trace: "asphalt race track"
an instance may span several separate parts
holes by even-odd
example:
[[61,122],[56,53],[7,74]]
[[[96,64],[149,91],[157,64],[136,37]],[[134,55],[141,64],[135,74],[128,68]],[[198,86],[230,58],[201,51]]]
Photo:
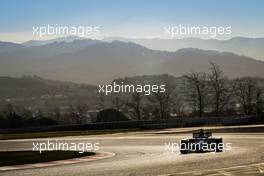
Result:
[[[57,175],[61,176],[72,175],[70,176],[93,175],[127,175],[131,176],[136,175],[210,175],[214,176],[221,175],[264,175],[264,132],[252,133],[217,133],[212,136],[222,136],[225,143],[231,143],[232,149],[221,153],[196,153],[183,155],[176,152],[170,152],[165,149],[165,143],[179,143],[179,140],[191,136],[191,134],[185,134],[173,133],[179,129],[169,129],[169,130],[138,132],[130,132],[104,135],[64,137],[56,138],[48,138],[51,140],[55,140],[69,142],[98,142],[100,145],[100,151],[115,153],[114,157],[99,160],[83,162],[74,164],[70,164],[47,167],[28,169],[23,169],[8,171],[1,171],[0,174],[2,176],[8,175],[13,176],[17,175],[22,176],[36,175],[47,176]],[[5,140],[0,142],[0,150],[32,150],[32,142],[48,140],[43,138],[41,139]]]

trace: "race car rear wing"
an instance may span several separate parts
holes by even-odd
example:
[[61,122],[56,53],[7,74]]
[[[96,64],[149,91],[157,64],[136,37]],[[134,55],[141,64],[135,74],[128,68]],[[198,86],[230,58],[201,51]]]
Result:
[[212,136],[212,132],[202,130],[198,130],[200,131],[193,132],[193,138],[208,138]]

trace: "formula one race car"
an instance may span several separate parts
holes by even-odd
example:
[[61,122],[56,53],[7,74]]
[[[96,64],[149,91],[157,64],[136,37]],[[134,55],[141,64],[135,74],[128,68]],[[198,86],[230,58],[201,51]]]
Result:
[[185,154],[193,152],[222,152],[224,147],[223,141],[222,138],[220,138],[212,137],[212,133],[204,130],[202,129],[193,132],[193,138],[185,139],[181,140],[180,152],[183,154]]

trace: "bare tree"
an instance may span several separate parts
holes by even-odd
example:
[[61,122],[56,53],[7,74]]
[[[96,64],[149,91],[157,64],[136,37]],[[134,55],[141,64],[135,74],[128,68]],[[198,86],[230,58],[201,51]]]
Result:
[[259,87],[258,86],[256,93],[256,113],[257,115],[261,115],[263,112],[263,108],[264,100],[262,96],[263,96],[263,92],[261,88]]
[[128,107],[133,109],[133,115],[135,115],[137,119],[138,120],[142,120],[142,101],[143,97],[142,93],[136,92],[131,94],[131,98],[130,101],[127,102],[127,105]]
[[105,96],[103,95],[99,95],[99,96],[97,100],[97,109],[100,111],[105,109],[105,104],[106,100],[105,102]]
[[218,116],[222,111],[223,113],[224,108],[228,103],[235,89],[235,88],[234,84],[229,83],[227,78],[225,76],[224,78],[223,72],[220,67],[220,66],[216,64],[211,62],[210,65],[210,72],[208,75],[209,81],[209,85],[211,89],[211,101],[215,115]]
[[24,118],[32,118],[33,114],[30,108],[27,108],[23,105],[19,105],[21,106],[17,107],[17,111],[20,116]]
[[182,95],[181,94],[177,94],[175,93],[172,98],[172,104],[171,102],[172,111],[176,113],[176,115],[181,117],[185,116],[186,104]]
[[87,106],[83,104],[79,103],[78,104],[74,106],[75,105],[69,104],[69,111],[70,115],[77,124],[81,124],[82,123],[85,116],[85,114],[87,111]]
[[35,118],[39,118],[40,119],[44,117],[43,108],[39,106],[39,107],[36,108],[35,115],[34,113]]
[[197,72],[192,72],[183,76],[186,78],[187,82],[187,91],[186,93],[188,97],[188,100],[191,102],[193,109],[194,112],[198,111],[199,113],[199,117],[202,117],[203,115],[206,104],[207,92],[207,88],[206,81],[207,83],[206,75],[205,73]]
[[61,111],[59,107],[55,107],[51,109],[52,118],[53,116],[54,118],[55,119],[58,121],[61,119]]
[[116,95],[118,96],[113,96],[111,101],[115,109],[119,111],[121,110],[121,98],[119,96],[121,95]]
[[171,105],[172,95],[176,87],[175,83],[174,82],[174,78],[168,75],[162,75],[161,79],[157,81],[156,85],[165,85],[165,92],[163,92],[160,90],[155,93],[153,93],[153,96],[151,96],[148,98],[151,103],[154,103],[152,104],[157,106],[156,107],[155,109],[159,111],[159,115],[161,119],[168,118],[170,115],[170,111]]
[[11,115],[16,114],[14,106],[11,104],[7,104],[5,108],[5,111],[4,112],[6,116],[13,116]]
[[4,113],[5,117],[8,119],[9,123],[9,127],[14,128],[12,127],[18,128],[16,127],[21,127],[23,126],[23,122],[21,118],[17,113],[14,106],[11,104],[7,104],[5,108]]
[[237,95],[239,103],[242,105],[243,111],[246,115],[252,114],[257,100],[258,100],[260,96],[260,92],[256,92],[258,91],[257,83],[254,79],[249,77],[247,77],[243,78],[237,79]]

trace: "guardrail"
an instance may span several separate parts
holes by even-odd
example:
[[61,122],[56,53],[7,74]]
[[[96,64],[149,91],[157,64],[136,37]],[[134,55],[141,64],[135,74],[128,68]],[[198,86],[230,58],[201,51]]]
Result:
[[7,129],[0,129],[0,133],[4,134],[5,133],[18,133],[33,132],[56,131],[69,131],[92,130],[100,130],[123,129],[133,129],[137,128],[144,129],[155,129],[164,128],[187,127],[197,126],[214,125],[243,125],[252,124],[258,122],[264,122],[264,117],[256,116],[243,116],[241,117],[210,117],[196,118],[188,117],[164,119],[153,120],[133,121],[111,122],[91,123],[87,124],[75,125],[58,125],[54,126],[36,127],[21,128]]

